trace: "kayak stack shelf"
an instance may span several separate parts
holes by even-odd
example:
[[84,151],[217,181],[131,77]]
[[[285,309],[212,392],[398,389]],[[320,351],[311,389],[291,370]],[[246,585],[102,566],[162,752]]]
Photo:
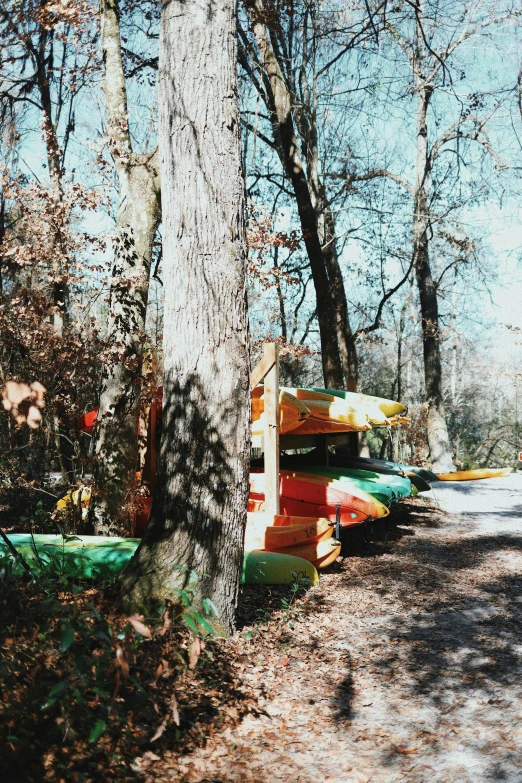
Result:
[[[314,448],[317,454],[317,464],[325,467],[329,467],[329,445],[348,446],[356,456],[359,452],[358,432],[347,432],[328,434],[280,434],[280,385],[279,362],[279,344],[268,342],[263,345],[263,356],[251,374],[251,392],[263,381],[264,414],[265,418],[263,435],[252,435],[252,447],[261,450],[264,455],[265,493],[264,511],[270,515],[280,515],[280,451]],[[340,521],[340,505],[336,505],[335,539],[340,540],[342,528]],[[349,379],[347,391],[355,392],[355,379]]]
[[[252,435],[252,447],[259,449],[264,453],[264,467],[266,487],[265,502],[265,509],[267,513],[276,515],[280,513],[279,477],[280,471],[280,451],[314,448],[317,452],[317,464],[325,467],[329,467],[329,445],[348,446],[354,454],[358,455],[358,432],[344,432],[328,434],[290,434],[280,435],[280,413],[279,406],[280,394],[279,371],[279,345],[275,343],[265,343],[263,347],[263,356],[251,374],[251,388],[252,392],[263,380],[265,385],[263,393],[265,418],[263,435]],[[355,382],[350,378],[347,391],[355,391]]]

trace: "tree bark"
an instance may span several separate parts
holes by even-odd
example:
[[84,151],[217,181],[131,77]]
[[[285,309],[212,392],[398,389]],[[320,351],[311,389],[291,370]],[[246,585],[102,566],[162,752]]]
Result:
[[323,240],[323,256],[328,274],[335,311],[335,319],[337,338],[342,366],[345,379],[345,384],[343,388],[347,388],[352,380],[355,392],[358,381],[358,362],[357,349],[350,323],[345,287],[337,250],[336,233],[336,225],[329,206],[325,198],[323,208],[324,225],[325,229]]
[[165,305],[163,427],[158,476],[151,518],[138,551],[121,578],[121,598],[128,608],[146,608],[170,598],[175,600],[176,590],[186,586],[192,570],[198,573],[197,601],[208,596],[219,610],[219,625],[225,633],[233,630],[243,553],[243,541],[247,507],[250,446],[250,405],[244,221],[244,190],[241,164],[236,69],[236,14],[233,0],[216,5],[209,0],[168,0],[163,5],[160,46],[159,101],[163,216]]
[[[429,253],[429,242],[430,210],[428,201],[430,177],[430,161],[428,147],[427,113],[432,92],[432,88],[417,77],[418,84],[417,113],[417,153],[414,195],[413,238],[413,257],[420,302],[425,380],[425,394],[428,405],[427,422],[427,435],[431,461],[434,471],[444,472],[453,469],[443,398],[442,383],[442,372],[440,352],[440,331],[438,309],[437,288],[432,276]],[[418,30],[418,39],[422,41],[422,32]]]
[[161,218],[160,190],[157,149],[141,155],[133,153],[129,131],[126,91],[121,52],[118,0],[100,0],[102,50],[105,67],[105,88],[108,116],[108,133],[118,178],[119,196],[107,330],[108,356],[102,373],[99,409],[96,426],[92,497],[87,528],[100,535],[116,534],[129,530],[138,454],[138,435],[144,334],[153,241]]

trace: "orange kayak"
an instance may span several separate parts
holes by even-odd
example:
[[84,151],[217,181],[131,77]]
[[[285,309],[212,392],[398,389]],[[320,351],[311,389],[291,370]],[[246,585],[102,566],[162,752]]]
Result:
[[336,560],[340,553],[341,547],[340,543],[333,539],[320,541],[316,543],[311,543],[298,545],[279,549],[278,553],[299,557],[311,563],[318,569],[325,568]]
[[267,513],[248,513],[244,544],[245,551],[252,551],[256,549],[262,549],[266,551],[276,551],[285,547],[306,544],[312,544],[331,538],[333,534],[334,526],[329,520],[322,518],[295,517],[283,515],[271,515]]
[[[303,516],[311,519],[319,517],[323,517],[334,523],[337,517],[337,510],[335,505],[329,505],[309,503],[281,496],[280,499],[280,509],[284,514],[296,517]],[[344,527],[363,524],[370,518],[360,511],[355,511],[349,507],[344,506],[340,503],[340,524]],[[265,507],[265,497],[263,493],[257,493],[251,492],[248,501],[248,512],[255,513],[264,513]],[[378,518],[375,514],[372,518]]]
[[[301,424],[306,418],[310,416],[310,412],[305,404],[287,392],[282,390],[279,395],[280,434],[284,434],[291,431]],[[263,391],[263,387],[257,387],[252,393],[252,435],[264,435],[265,416],[264,411],[264,395],[259,393]]]
[[[268,551],[278,551],[282,548],[293,546],[315,544],[332,538],[334,530],[334,524],[325,518],[316,519],[304,518],[305,524],[296,524],[284,526],[271,526],[266,529],[265,534],[265,549]],[[296,517],[292,519],[300,519]]]
[[[370,495],[354,486],[350,487],[343,483],[331,478],[286,470],[281,470],[280,475],[280,500],[281,512],[290,516],[325,517],[331,521],[336,520],[336,505],[340,505],[341,525],[346,526],[362,523],[386,514],[383,506]],[[250,472],[250,486],[249,511],[263,510],[265,477],[263,472]]]

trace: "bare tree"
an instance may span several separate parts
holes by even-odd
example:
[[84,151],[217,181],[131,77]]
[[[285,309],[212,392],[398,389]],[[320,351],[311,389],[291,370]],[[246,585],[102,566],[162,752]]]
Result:
[[[425,396],[428,407],[427,430],[431,461],[436,470],[450,470],[452,462],[443,395],[443,376],[441,358],[441,330],[439,314],[439,293],[441,280],[453,261],[438,275],[434,273],[430,250],[433,235],[443,224],[448,214],[460,205],[454,198],[446,211],[440,207],[442,192],[451,173],[454,179],[456,168],[449,164],[441,165],[446,152],[453,150],[458,163],[467,154],[463,144],[476,144],[499,168],[503,165],[491,144],[487,131],[487,123],[495,105],[488,111],[484,105],[484,96],[475,94],[455,96],[458,116],[441,132],[436,129],[441,121],[433,122],[430,113],[435,95],[442,91],[446,97],[454,93],[453,76],[456,72],[455,55],[458,48],[493,24],[493,18],[480,3],[475,3],[472,9],[465,11],[453,3],[436,0],[418,0],[405,9],[396,7],[385,16],[385,25],[391,42],[398,47],[409,68],[409,88],[406,93],[415,100],[415,161],[412,181],[386,168],[376,167],[364,172],[347,174],[350,184],[385,177],[395,182],[410,195],[413,209],[411,264],[414,270],[419,295],[424,366]],[[452,22],[442,27],[439,20],[443,14]],[[439,179],[434,180],[434,171],[439,166]],[[446,107],[445,116],[452,116]]]
[[[315,289],[325,385],[344,389],[348,379],[357,377],[357,358],[350,325],[345,289],[338,257],[335,218],[320,174],[317,110],[319,76],[327,71],[327,64],[320,69],[316,62],[317,26],[313,8],[306,5],[290,11],[290,19],[285,23],[283,9],[276,3],[265,4],[262,0],[252,0],[246,4],[249,26],[240,27],[240,62],[252,81],[268,112],[272,130],[272,139],[260,133],[260,138],[277,152],[286,175],[292,186]],[[313,80],[309,84],[310,69]],[[246,123],[257,134],[258,130]]]
[[125,79],[122,58],[118,0],[100,0],[101,42],[105,72],[104,82],[108,117],[108,138],[118,180],[118,206],[107,330],[108,354],[105,358],[95,438],[94,486],[88,524],[98,533],[105,535],[127,529],[135,480],[138,452],[138,432],[145,321],[153,243],[161,216],[160,185],[157,147],[143,153],[134,152],[130,133]]

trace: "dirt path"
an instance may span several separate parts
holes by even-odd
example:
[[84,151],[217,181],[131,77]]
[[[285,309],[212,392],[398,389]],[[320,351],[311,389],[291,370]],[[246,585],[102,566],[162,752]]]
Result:
[[164,758],[142,758],[138,763],[149,780],[164,779],[194,781],[275,783],[285,781],[348,783],[407,781],[413,783],[522,782],[522,482],[521,474],[504,479],[462,484],[437,484],[433,494],[438,507],[414,502],[382,530],[381,540],[365,547],[347,542],[352,551],[333,572],[323,575],[320,586],[301,601],[294,622],[288,614],[254,628],[251,640],[241,637],[235,644],[247,686],[258,692],[261,714],[246,717],[235,730],[215,735],[205,748],[165,770]]

